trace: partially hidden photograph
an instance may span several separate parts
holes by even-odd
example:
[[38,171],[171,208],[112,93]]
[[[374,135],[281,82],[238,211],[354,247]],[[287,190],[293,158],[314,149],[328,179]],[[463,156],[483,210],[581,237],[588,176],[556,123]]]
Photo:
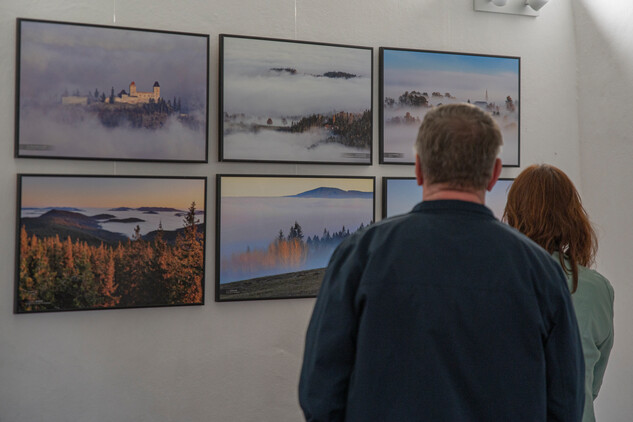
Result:
[[499,126],[503,136],[504,143],[500,155],[503,165],[509,167],[519,167],[520,160],[520,57],[387,48],[380,47],[380,109],[381,121],[379,162],[387,164],[412,164],[416,161],[412,144],[416,138],[418,130],[427,111],[440,105],[463,102],[473,104],[490,113]]

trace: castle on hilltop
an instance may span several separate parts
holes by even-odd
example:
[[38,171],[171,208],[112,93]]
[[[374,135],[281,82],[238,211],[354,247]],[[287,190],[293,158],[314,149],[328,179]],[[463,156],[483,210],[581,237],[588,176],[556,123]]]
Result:
[[91,93],[86,96],[80,96],[78,89],[74,95],[63,95],[60,102],[64,105],[82,105],[84,106],[96,101],[98,102],[111,103],[136,104],[146,104],[151,102],[158,103],[160,99],[160,86],[157,80],[154,84],[152,92],[145,92],[137,91],[136,85],[134,81],[132,81],[129,86],[129,94],[124,89],[117,95],[113,93],[111,97],[106,97],[106,93],[102,93],[102,97],[98,99],[98,92],[95,91],[94,97]]
[[[153,86],[153,91],[149,92],[145,92],[137,91],[136,85],[134,81],[132,81],[129,86],[129,94],[122,90],[118,95],[114,97],[114,103],[139,104],[148,103],[152,101],[154,102],[158,102],[160,98],[160,86],[157,80]],[[109,98],[105,101],[109,103]]]

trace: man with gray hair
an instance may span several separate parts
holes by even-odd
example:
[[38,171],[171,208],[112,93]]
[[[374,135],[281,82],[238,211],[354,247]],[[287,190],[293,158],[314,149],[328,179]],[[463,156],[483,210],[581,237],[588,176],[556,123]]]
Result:
[[489,114],[470,104],[452,104],[435,108],[426,113],[417,138],[415,176],[423,188],[422,201],[409,213],[383,220],[349,237],[338,247],[330,260],[308,329],[299,388],[300,403],[307,421],[580,421],[583,407],[584,363],[577,325],[565,277],[559,265],[540,247],[496,218],[484,204],[485,192],[491,190],[500,175],[502,165],[498,155],[502,142],[500,130]]

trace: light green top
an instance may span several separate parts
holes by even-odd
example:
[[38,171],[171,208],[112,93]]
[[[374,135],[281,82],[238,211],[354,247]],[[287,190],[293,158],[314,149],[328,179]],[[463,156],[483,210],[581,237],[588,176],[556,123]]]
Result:
[[[614,340],[613,320],[614,316],[614,291],[608,280],[597,272],[579,265],[578,274],[578,286],[576,292],[572,294],[572,300],[575,310],[580,332],[585,363],[585,404],[582,422],[595,422],[593,402],[597,396],[601,386]],[[566,274],[568,278],[568,284],[571,290],[571,269]],[[558,254],[554,252],[554,258],[558,261]],[[567,269],[571,268],[568,261],[566,261]]]

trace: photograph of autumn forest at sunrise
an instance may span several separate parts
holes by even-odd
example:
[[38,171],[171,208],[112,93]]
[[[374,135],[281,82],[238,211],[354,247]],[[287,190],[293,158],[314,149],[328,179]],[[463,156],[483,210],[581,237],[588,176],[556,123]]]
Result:
[[333,250],[346,238],[374,222],[374,178],[242,176],[219,175],[218,180],[218,230],[216,250],[216,300],[266,299],[316,296],[326,267]]
[[221,140],[220,157],[224,160],[305,162],[371,164],[372,130],[372,49],[370,48],[221,35]]
[[208,35],[142,30],[135,29],[19,19],[18,78],[17,154],[21,157],[68,158],[207,162]]
[[427,111],[440,105],[455,103],[471,103],[490,113],[501,129],[504,143],[500,155],[503,166],[519,166],[520,86],[520,57],[512,57],[380,48],[381,76],[381,111],[382,115],[380,163],[415,163],[413,148],[420,125]]
[[18,219],[16,313],[204,304],[204,273],[206,177],[188,178],[89,176],[18,175],[20,215]]

